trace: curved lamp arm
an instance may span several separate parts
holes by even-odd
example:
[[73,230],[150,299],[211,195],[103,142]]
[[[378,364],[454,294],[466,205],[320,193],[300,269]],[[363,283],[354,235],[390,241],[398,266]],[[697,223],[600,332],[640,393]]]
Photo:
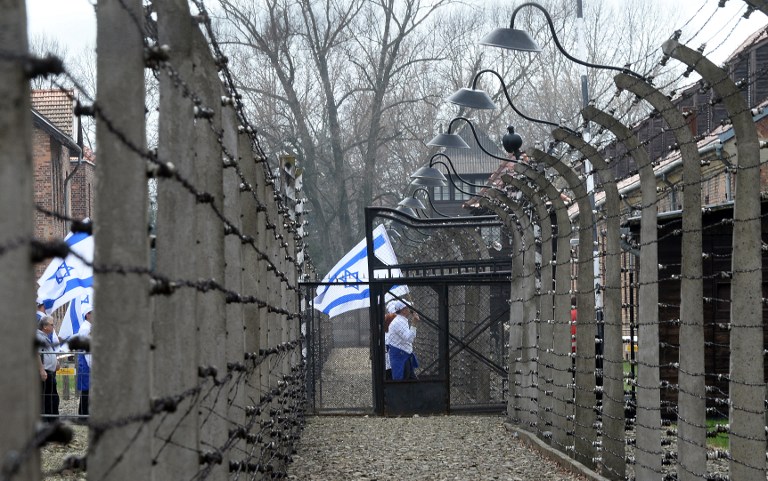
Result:
[[467,118],[463,117],[456,117],[449,122],[448,132],[450,133],[453,126],[454,122],[461,120],[467,123],[470,128],[478,146],[482,152],[489,156],[498,160],[507,161],[505,162],[521,163],[518,159],[511,159],[504,157],[498,156],[488,151],[481,143],[477,134],[476,130],[472,121]]
[[[642,75],[629,69],[628,67],[618,67],[607,65],[596,64],[581,60],[569,54],[564,48],[560,42],[556,34],[556,30],[552,19],[548,11],[542,6],[534,2],[528,2],[520,5],[512,12],[510,23],[510,29],[514,31],[514,26],[516,15],[523,7],[530,6],[539,9],[544,15],[547,21],[555,43],[559,51],[568,59],[578,64],[592,68],[605,69],[617,71],[632,75],[648,82],[648,79]],[[487,35],[480,43],[484,44],[484,40],[488,38]],[[489,36],[494,34],[494,30]]]
[[418,187],[420,188],[415,189],[412,196],[416,197],[415,196],[418,191],[423,191],[425,194],[428,203],[431,209],[440,217],[449,218],[450,216],[443,213],[437,209],[433,203],[431,198],[427,189],[423,187]]
[[560,127],[560,125],[556,123],[531,117],[520,111],[514,104],[505,82],[499,73],[491,69],[484,69],[475,74],[472,84],[472,89],[476,91],[476,85],[480,76],[485,73],[490,73],[497,77],[501,83],[502,89],[509,105],[518,115],[526,120],[536,123],[548,125],[556,127]]

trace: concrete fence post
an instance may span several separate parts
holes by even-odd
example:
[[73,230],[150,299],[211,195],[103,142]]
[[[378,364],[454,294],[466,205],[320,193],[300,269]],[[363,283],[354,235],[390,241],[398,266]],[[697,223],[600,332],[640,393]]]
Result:
[[728,76],[728,72],[718,67],[698,52],[670,39],[661,46],[665,54],[684,63],[701,75],[721,99],[730,117],[737,140],[736,192],[733,211],[731,305],[729,394],[730,402],[730,478],[735,479],[763,479],[766,473],[765,458],[765,409],[766,389],[764,375],[764,343],[763,326],[762,267],[762,226],[760,180],[760,146],[754,121],[740,90]]
[[596,416],[594,408],[596,400],[595,391],[596,385],[595,368],[595,341],[596,333],[593,258],[593,247],[594,242],[592,210],[587,193],[585,181],[579,178],[573,170],[557,159],[537,149],[532,149],[530,154],[536,161],[556,170],[572,190],[579,208],[579,250],[577,288],[577,311],[575,393],[575,458],[589,467],[595,467],[597,433],[595,427]]
[[[557,235],[555,261],[555,277],[552,366],[553,402],[552,420],[553,426],[552,444],[563,452],[571,452],[573,440],[572,424],[573,406],[571,363],[570,298],[570,240],[572,228],[566,207],[557,189],[543,174],[524,164],[519,164],[515,167],[537,186],[549,199],[553,206],[557,223]],[[512,182],[512,177],[504,174],[501,179],[508,184]]]
[[625,479],[626,453],[624,403],[622,320],[621,305],[621,294],[620,199],[615,178],[605,159],[595,149],[581,138],[563,129],[557,128],[552,133],[556,140],[565,142],[577,150],[587,159],[598,173],[605,195],[603,206],[605,211],[606,249],[604,260],[604,299],[603,374],[602,422],[603,427],[602,452],[602,465],[606,475],[614,479]]
[[684,116],[666,95],[645,82],[625,74],[618,74],[614,80],[619,89],[627,90],[644,99],[658,111],[674,134],[678,144],[683,164],[683,201],[682,220],[680,294],[679,316],[680,320],[679,344],[678,397],[678,478],[684,481],[692,481],[706,476],[706,422],[705,349],[703,295],[702,238],[701,181],[701,162],[695,139]]
[[[198,336],[196,320],[196,291],[190,288],[178,288],[168,295],[153,296],[154,314],[152,364],[153,369],[152,398],[159,399],[175,396],[200,383],[197,368],[200,364],[198,357]],[[161,177],[157,179],[156,271],[167,278],[192,280],[198,278],[192,256],[183,254],[195,252],[196,206],[193,195],[175,178]],[[191,478],[199,471],[198,456],[200,445],[198,396],[191,396],[182,400],[175,411],[160,415],[153,424],[153,455],[158,461],[152,465],[152,480],[162,481],[179,477]],[[161,69],[159,75],[158,159],[174,169],[183,179],[195,178],[194,151],[194,104],[172,76],[172,72]],[[169,64],[177,76],[189,80],[193,73],[192,45],[192,21],[178,22],[178,18],[190,18],[190,12],[186,0],[156,3],[159,44],[169,46]]]
[[655,176],[647,151],[640,145],[633,132],[612,116],[593,107],[586,107],[582,113],[585,119],[596,123],[611,131],[620,142],[624,144],[638,166],[639,171],[642,203],[641,224],[641,259],[639,277],[639,323],[638,334],[640,345],[638,360],[638,391],[636,432],[637,436],[636,458],[637,462],[636,475],[637,479],[649,479],[660,475],[663,452],[661,446],[660,387],[659,358],[658,268],[657,197]]
[[538,387],[538,411],[537,430],[541,438],[547,438],[546,432],[551,433],[553,422],[551,412],[553,405],[552,393],[553,385],[553,323],[553,272],[551,264],[553,257],[552,242],[554,238],[551,220],[545,201],[540,193],[529,186],[527,182],[517,178],[510,177],[507,183],[522,193],[524,198],[529,199],[533,204],[541,231],[540,237],[541,243],[540,283],[538,325],[537,357]]
[[34,234],[32,139],[32,122],[29,87],[29,80],[25,74],[23,57],[28,53],[27,41],[25,4],[24,0],[3,1],[3,13],[0,17],[0,98],[0,158],[0,272],[14,274],[0,276],[0,295],[6,308],[4,315],[4,324],[13,327],[0,336],[0,363],[3,367],[3,377],[6,387],[0,391],[0,412],[5,413],[0,436],[0,480],[10,479],[13,470],[20,479],[35,481],[40,478],[39,459],[38,452],[24,453],[25,445],[33,434],[40,415],[40,379],[37,373],[34,343],[36,327],[32,315],[35,298],[35,282],[29,242]]
[[[195,68],[189,83],[198,100],[194,130],[194,184],[203,194],[197,199],[196,214],[197,218],[194,234],[196,244],[193,256],[196,266],[196,278],[202,282],[213,281],[223,286],[225,280],[224,241],[225,226],[214,210],[223,212],[223,183],[222,150],[217,138],[221,128],[221,94],[218,70],[202,32],[196,29],[192,33],[192,56]],[[198,336],[199,361],[201,369],[214,368],[207,377],[201,376],[199,381],[204,383],[200,404],[200,441],[202,454],[219,454],[228,437],[226,422],[226,396],[219,393],[223,388],[214,383],[226,375],[225,339],[226,333],[224,293],[216,288],[198,291],[195,304]],[[207,471],[209,479],[222,480],[228,477],[228,465],[213,462],[201,467]]]
[[523,365],[522,360],[523,336],[523,304],[520,300],[524,289],[522,275],[523,267],[523,258],[520,252],[522,244],[522,235],[514,224],[514,220],[502,218],[512,238],[512,252],[511,256],[512,272],[510,303],[510,324],[508,358],[509,385],[508,394],[508,415],[511,421],[518,424],[524,422],[522,396],[523,395],[521,370]]
[[[242,172],[241,186],[242,230],[248,241],[243,245],[242,286],[244,294],[259,299],[263,298],[259,290],[262,263],[256,250],[259,238],[264,237],[263,222],[264,214],[260,207],[260,201],[257,197],[257,170],[262,170],[256,163],[249,136],[244,132],[239,135],[238,161]],[[258,304],[254,302],[243,305],[245,350],[251,356],[247,366],[244,393],[245,398],[244,402],[248,409],[246,421],[250,427],[249,434],[256,434],[260,429],[259,419],[260,415],[250,410],[257,405],[263,392],[260,378],[261,372],[259,351],[261,347],[260,342],[260,309]],[[254,446],[246,444],[245,450],[241,455],[244,462],[252,462]],[[261,217],[262,227],[258,226]]]
[[151,368],[149,364],[152,314],[149,308],[149,279],[143,274],[126,274],[113,271],[115,267],[146,269],[149,265],[148,200],[146,161],[138,152],[144,150],[145,136],[144,42],[142,29],[134,20],[143,18],[142,2],[138,0],[101,1],[97,13],[97,107],[97,143],[99,147],[99,160],[96,166],[96,191],[94,235],[95,246],[94,263],[105,270],[95,269],[95,306],[92,333],[92,356],[90,427],[88,473],[89,479],[133,480],[150,478],[151,454],[150,431],[143,422],[119,423],[132,417],[146,415],[149,408]]
[[[238,121],[235,111],[230,105],[222,110],[222,127],[223,161],[225,166],[223,174],[223,196],[224,215],[238,232],[226,236],[224,248],[225,285],[228,290],[242,296],[244,283],[243,244],[240,237],[243,232],[243,215],[239,176],[237,170],[239,164],[238,153],[239,148]],[[229,434],[246,425],[245,406],[245,389],[241,389],[246,373],[241,368],[245,367],[245,341],[244,304],[234,300],[227,303],[225,308],[226,344],[225,348],[227,373],[232,378],[226,386],[227,398],[227,413],[226,418]],[[233,449],[227,450],[223,463],[226,467],[231,459],[240,458],[245,448],[245,441],[242,437],[234,440]],[[232,93],[223,93],[223,97],[228,97]]]
[[[520,274],[522,282],[522,287],[520,294],[522,305],[522,329],[521,338],[522,344],[521,361],[519,365],[521,383],[522,409],[522,418],[527,427],[534,431],[538,429],[537,421],[538,393],[536,387],[539,381],[536,359],[537,355],[536,348],[538,335],[536,318],[537,314],[536,305],[537,298],[535,285],[536,277],[535,257],[536,249],[532,221],[519,203],[494,191],[489,191],[490,197],[500,205],[495,210],[501,210],[503,215],[512,216],[517,222],[517,227],[522,231],[523,244],[518,250],[518,255],[522,256],[522,270]],[[493,208],[490,201],[483,199],[480,204],[487,208]]]

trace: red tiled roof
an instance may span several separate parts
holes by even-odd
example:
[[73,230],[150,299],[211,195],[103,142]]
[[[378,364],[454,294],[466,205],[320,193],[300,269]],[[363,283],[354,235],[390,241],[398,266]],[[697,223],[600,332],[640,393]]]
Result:
[[63,132],[72,137],[75,137],[74,110],[74,90],[49,89],[51,90],[32,90],[31,95],[31,99],[32,107],[45,117],[55,126]]

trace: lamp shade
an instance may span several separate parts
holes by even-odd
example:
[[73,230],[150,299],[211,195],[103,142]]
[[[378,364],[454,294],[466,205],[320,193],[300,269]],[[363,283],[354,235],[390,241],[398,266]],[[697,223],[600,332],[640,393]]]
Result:
[[411,181],[411,186],[416,187],[443,187],[447,186],[447,182],[443,182],[437,179],[423,178],[418,178]]
[[458,105],[476,109],[497,109],[496,105],[490,97],[485,91],[481,90],[465,88],[462,88],[447,98],[448,101]]
[[433,138],[427,145],[432,146],[442,147],[449,148],[455,148],[470,149],[469,145],[459,136],[456,134],[452,134],[440,133]]
[[398,204],[398,206],[406,207],[408,208],[425,210],[426,208],[422,202],[418,199],[414,197],[410,196],[401,200]]
[[418,185],[440,186],[444,186],[448,185],[448,181],[444,174],[434,167],[425,166],[420,168],[410,176],[411,179],[429,182],[425,184],[422,182]]
[[411,208],[399,205],[396,209],[396,210],[408,215],[412,217],[417,217],[416,212]]
[[498,47],[513,50],[535,52],[540,52],[541,50],[534,40],[525,31],[508,28],[497,28],[482,38],[479,44],[484,45]]

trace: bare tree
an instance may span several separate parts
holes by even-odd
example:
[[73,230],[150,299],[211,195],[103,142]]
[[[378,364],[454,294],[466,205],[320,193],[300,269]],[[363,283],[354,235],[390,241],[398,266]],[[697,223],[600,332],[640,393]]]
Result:
[[[461,86],[468,86],[477,72],[491,67],[498,73],[518,109],[526,115],[576,128],[580,127],[581,98],[578,67],[555,49],[550,30],[541,12],[533,8],[521,9],[516,26],[530,32],[544,49],[540,54],[513,52],[478,45],[480,38],[495,27],[507,26],[512,10],[522,2],[489,4],[478,0],[459,2],[448,0],[267,0],[256,4],[243,0],[221,0],[222,12],[218,26],[248,104],[258,123],[265,151],[273,158],[282,153],[295,154],[304,168],[304,187],[309,204],[310,234],[314,242],[309,251],[320,271],[325,270],[361,237],[364,207],[374,204],[394,205],[408,181],[408,174],[426,161],[429,151],[424,142],[456,115],[472,116],[479,128],[499,138],[509,123],[514,124],[530,145],[549,142],[551,127],[522,119],[508,107],[500,79],[485,73],[477,85],[490,93],[500,108],[493,111],[469,111],[447,104],[443,99]],[[662,0],[640,0],[623,4],[618,12],[605,0],[586,2],[588,61],[618,65],[630,62],[638,69],[648,70],[661,43],[667,34],[663,14],[647,15],[663,8]],[[575,0],[540,0],[550,13],[558,36],[568,51],[576,54]],[[589,78],[593,96],[612,96],[612,72],[590,69]],[[643,32],[630,38],[624,33],[631,28]]]

